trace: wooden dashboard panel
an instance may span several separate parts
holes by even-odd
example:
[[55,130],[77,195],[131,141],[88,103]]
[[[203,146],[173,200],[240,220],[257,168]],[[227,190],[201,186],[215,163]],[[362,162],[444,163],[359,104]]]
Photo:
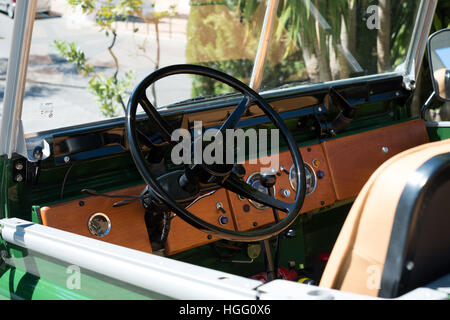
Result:
[[[303,213],[331,205],[338,200],[345,200],[356,196],[370,176],[380,165],[391,157],[405,150],[429,142],[424,122],[417,120],[330,141],[300,149],[303,159],[313,170],[316,176],[317,184],[314,192],[306,197],[301,212]],[[152,249],[144,218],[145,212],[139,202],[113,209],[112,204],[121,199],[113,199],[91,196],[76,200],[41,208],[40,213],[43,224],[49,226],[119,245],[151,253]],[[234,193],[221,189],[215,193],[196,202],[187,210],[212,224],[219,225],[219,219],[221,215],[228,217],[228,223],[223,227],[235,230],[248,230],[260,227],[274,222],[272,209],[258,210],[246,199],[242,200]],[[184,222],[180,217],[172,219],[171,228],[165,247],[166,254],[170,255],[218,240]],[[111,231],[104,237],[95,237],[89,232],[87,224],[92,214],[102,212],[111,219]],[[296,195],[289,182],[289,174],[283,173],[277,178],[276,189],[276,197],[287,202],[293,202]],[[121,194],[138,195],[145,186],[142,185],[115,191],[108,194]],[[292,164],[290,152],[282,152],[279,158],[279,165],[289,170]],[[246,169],[246,180],[253,172],[260,172],[262,164],[251,164],[247,162],[243,165]],[[287,198],[282,196],[281,189],[289,190],[290,194]],[[226,213],[221,213],[217,208],[217,202],[221,203]],[[280,213],[281,218],[286,215]]]
[[423,120],[415,120],[388,127],[362,133],[324,142],[323,146],[331,172],[337,197],[337,200],[345,200],[356,196],[370,177],[376,170],[380,166],[391,157],[413,147],[430,142],[426,129],[425,124]]
[[[212,195],[204,198],[193,204],[188,210],[200,218],[201,218],[207,222],[222,227],[226,229],[235,230],[234,222],[232,218],[232,214],[225,189],[219,189]],[[193,227],[178,217],[176,217],[172,220],[168,238],[165,246],[166,254],[170,255],[218,240],[218,238],[212,237],[206,233]],[[221,226],[219,223],[219,216],[226,216],[228,219],[228,224]],[[219,201],[221,203],[226,213],[221,213],[216,206]]]
[[[306,196],[301,212],[305,213],[334,203],[336,199],[326,158],[323,152],[321,145],[316,145],[299,149],[302,155],[303,161],[311,166],[317,177],[320,170],[324,175],[321,179],[317,178],[317,183],[315,191],[310,195]],[[248,230],[263,226],[275,222],[271,208],[260,210],[251,205],[247,199],[241,200],[238,195],[228,192],[237,228],[242,231]],[[275,197],[289,203],[293,203],[295,199],[295,192],[291,186],[289,180],[289,175],[283,172],[282,175],[277,177],[277,182],[275,186]],[[289,170],[293,163],[292,158],[289,152],[282,152],[279,158],[279,166],[282,166]],[[243,165],[246,169],[245,180],[252,174],[256,172],[260,172],[261,164],[251,164],[247,162]],[[290,196],[286,198],[280,194],[283,189],[289,190]],[[247,213],[244,209],[244,206],[250,209]],[[280,212],[280,218],[286,215]],[[315,159],[315,163],[320,165],[316,166],[312,164]]]
[[[43,225],[78,234],[99,240],[126,247],[151,253],[152,249],[144,219],[145,211],[139,200],[125,206],[115,208],[111,206],[122,199],[107,198],[103,197],[90,196],[84,198],[40,208],[40,214]],[[91,234],[88,229],[88,221],[93,213],[103,213],[107,215],[111,222],[111,228],[108,234],[103,237],[97,237]],[[116,194],[125,195],[139,195],[145,186],[142,185],[107,193],[112,195]]]

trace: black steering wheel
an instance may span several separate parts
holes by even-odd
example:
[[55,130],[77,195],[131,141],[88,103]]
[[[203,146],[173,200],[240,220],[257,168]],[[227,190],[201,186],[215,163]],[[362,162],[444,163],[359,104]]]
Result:
[[[277,235],[289,227],[299,215],[305,196],[305,170],[301,155],[295,141],[281,118],[261,96],[242,82],[222,72],[206,67],[194,65],[174,65],[157,70],[149,75],[135,88],[129,100],[126,117],[126,130],[131,154],[142,177],[154,195],[167,206],[170,210],[192,226],[217,237],[229,240],[249,242],[265,240]],[[146,89],[160,79],[179,74],[188,74],[204,76],[217,80],[233,88],[242,94],[243,98],[232,113],[222,125],[219,130],[224,133],[226,129],[235,129],[249,105],[256,104],[280,131],[288,146],[297,174],[297,189],[294,203],[288,203],[271,197],[267,194],[259,191],[247,184],[233,169],[233,165],[208,165],[204,164],[186,166],[185,173],[174,182],[181,183],[181,178],[185,179],[191,177],[204,177],[209,183],[213,182],[218,189],[222,187],[241,196],[286,213],[284,218],[269,226],[248,231],[236,231],[223,228],[207,222],[186,210],[175,198],[180,196],[169,193],[168,183],[161,184],[157,177],[153,175],[138,142],[138,133],[136,127],[136,113],[139,104],[158,130],[167,145],[174,145],[171,136],[172,129],[170,124],[163,118],[149,100],[146,94]],[[201,182],[195,181],[190,181],[194,184]]]

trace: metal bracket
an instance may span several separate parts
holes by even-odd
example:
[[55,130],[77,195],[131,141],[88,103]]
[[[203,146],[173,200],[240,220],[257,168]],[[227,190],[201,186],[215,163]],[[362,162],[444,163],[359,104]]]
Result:
[[415,90],[416,88],[416,77],[414,72],[413,71],[409,74],[404,74],[403,77],[403,86],[406,90],[411,91]]
[[37,162],[45,159],[50,156],[50,146],[48,142],[44,139],[28,139],[28,142],[25,138],[22,121],[20,119],[18,122],[18,130],[16,142],[16,148],[15,152],[20,155],[26,158],[30,162]]
[[316,123],[315,128],[317,135],[321,138],[327,138],[335,136],[335,133],[334,133],[330,124],[327,119],[327,112],[326,107],[322,106],[318,108],[314,108],[314,116]]

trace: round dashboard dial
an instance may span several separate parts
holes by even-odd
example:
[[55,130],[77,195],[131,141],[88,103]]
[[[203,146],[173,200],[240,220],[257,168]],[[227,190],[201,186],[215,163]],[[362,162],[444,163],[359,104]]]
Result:
[[[268,194],[268,190],[261,184],[260,179],[261,175],[259,172],[255,172],[249,176],[247,180],[247,184],[248,184],[259,191],[263,193]],[[268,208],[268,207],[263,204],[257,202],[252,200],[248,199],[251,204],[256,208],[262,210]],[[273,193],[275,196],[275,187],[273,187]]]
[[[317,182],[316,174],[309,164],[305,163],[304,164],[305,168],[306,182],[306,196],[312,194],[315,190]],[[297,172],[294,165],[292,165],[289,172],[289,178],[291,186],[294,191],[297,191]]]
[[103,237],[107,235],[109,232],[111,228],[111,222],[108,216],[102,213],[95,213],[89,218],[88,225],[88,229],[92,235],[99,237]]

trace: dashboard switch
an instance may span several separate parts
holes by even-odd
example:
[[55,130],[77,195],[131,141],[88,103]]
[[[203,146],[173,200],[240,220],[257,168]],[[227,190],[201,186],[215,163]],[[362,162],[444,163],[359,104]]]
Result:
[[[282,167],[281,165],[280,170],[288,175],[289,175],[289,170],[287,170],[283,165]],[[277,174],[280,175],[282,174]]]
[[227,225],[229,221],[229,219],[225,216],[220,216],[219,219],[219,224],[222,225]]
[[243,165],[237,164],[236,163],[233,167],[232,172],[237,176],[242,179],[245,177],[246,173],[246,171]]
[[320,170],[317,172],[317,176],[319,179],[323,179],[325,176],[325,172],[324,172]]
[[216,209],[221,212],[221,213],[226,214],[226,210],[224,209],[222,204],[221,202],[217,202],[216,205]]

